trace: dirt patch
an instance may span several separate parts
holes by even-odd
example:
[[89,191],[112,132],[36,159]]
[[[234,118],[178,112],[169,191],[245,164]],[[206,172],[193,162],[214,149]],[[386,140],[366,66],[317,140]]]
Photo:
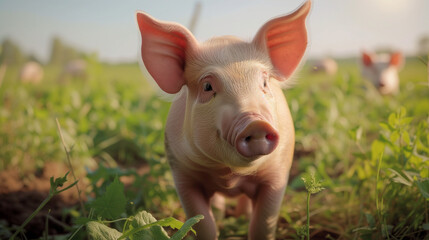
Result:
[[[22,176],[18,169],[12,169],[0,172],[0,230],[6,232],[15,226],[19,226],[24,222],[27,217],[31,215],[44,200],[48,196],[50,187],[50,177],[54,176],[54,178],[61,177],[69,170],[62,164],[56,163],[47,163],[41,172],[33,175]],[[78,196],[76,188],[68,190],[53,198],[25,228],[25,234],[27,238],[33,239],[41,236],[45,227],[48,216],[49,215],[48,227],[50,235],[54,235],[68,232],[65,228],[66,225],[71,225],[71,219],[63,212],[67,209],[78,204]],[[73,182],[71,176],[68,176],[68,180],[65,185],[66,186]],[[7,237],[0,235],[0,238]]]
[[[13,192],[0,195],[0,210],[1,214],[0,221],[3,220],[6,228],[10,228],[14,226],[20,226],[25,220],[40,205],[48,194],[36,191],[27,191],[25,192],[21,191],[19,192]],[[68,225],[70,224],[70,217],[65,216],[63,212],[64,208],[69,207],[59,196],[53,198],[25,228],[25,233],[26,237],[31,239],[40,237],[42,233],[49,215],[51,218]],[[49,220],[48,225],[49,223],[49,235],[55,235],[67,232],[63,225],[56,223],[56,221]]]

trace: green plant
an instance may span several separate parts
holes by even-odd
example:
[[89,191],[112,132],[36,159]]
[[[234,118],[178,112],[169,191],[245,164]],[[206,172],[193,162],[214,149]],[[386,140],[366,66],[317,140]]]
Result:
[[[108,185],[104,194],[101,195],[90,203],[91,213],[89,218],[82,218],[78,221],[86,226],[90,239],[170,239],[166,231],[161,227],[168,227],[179,230],[170,238],[175,240],[179,240],[186,236],[189,231],[193,231],[192,226],[199,222],[203,218],[202,214],[189,219],[184,223],[172,217],[165,218],[157,221],[151,214],[145,211],[141,211],[133,216],[125,218],[119,218],[124,215],[127,202],[124,192],[124,187],[117,177]],[[115,229],[106,225],[107,224],[120,222],[121,221],[126,221],[122,226],[122,233]]]
[[306,231],[305,235],[307,236],[307,239],[310,239],[310,196],[319,192],[325,189],[322,185],[322,181],[316,179],[314,171],[310,171],[310,173],[305,173],[301,178],[304,183],[305,187],[307,191],[307,206],[306,204],[307,210],[307,218]]
[[[304,185],[298,174],[313,166],[316,174],[325,180],[323,185],[330,190],[311,196],[311,229],[313,238],[372,239],[383,238],[424,239],[429,228],[428,219],[428,136],[429,89],[427,85],[427,67],[418,58],[407,58],[406,64],[400,74],[400,93],[395,96],[381,96],[369,82],[361,78],[355,59],[343,59],[338,61],[340,71],[334,76],[308,74],[305,67],[296,75],[299,79],[295,87],[285,91],[296,128],[296,155],[278,225],[277,239],[300,238],[295,233],[299,226],[307,227],[306,204],[308,193],[302,191]],[[87,219],[117,230],[122,234],[124,224],[130,216],[135,216],[143,210],[149,212],[157,219],[164,219],[172,216],[181,220],[186,217],[180,207],[163,147],[163,126],[170,104],[163,101],[146,85],[137,63],[129,64],[103,64],[98,62],[96,55],[87,56],[88,74],[86,79],[76,79],[62,83],[57,82],[61,69],[56,66],[44,66],[45,76],[40,85],[31,85],[18,82],[19,66],[9,66],[0,85],[0,157],[0,171],[11,169],[20,169],[20,177],[27,177],[42,170],[47,161],[65,161],[63,146],[68,146],[72,166],[78,176],[88,175],[81,182],[90,183],[81,191],[86,197],[85,209],[90,213]],[[118,208],[119,215],[109,220],[97,215],[91,204],[105,195],[108,187],[114,182],[116,177],[126,183],[123,189],[126,201],[125,208]],[[248,220],[227,217],[219,223],[221,236],[246,236]],[[74,206],[69,212],[74,223],[73,229],[85,228],[84,214],[76,211]],[[65,144],[60,144],[55,117],[61,124]],[[3,218],[0,222],[0,237],[2,229],[10,229],[11,224]],[[86,232],[80,230],[73,236],[86,238]]]
[[[103,223],[98,221],[89,221],[86,225],[90,239],[100,240],[105,239],[110,239],[114,240],[119,239],[131,239],[166,240],[164,239],[180,240],[184,238],[189,231],[195,232],[192,228],[192,226],[199,222],[203,217],[202,215],[198,215],[189,219],[184,223],[183,223],[178,220],[171,217],[163,219],[157,221],[151,214],[145,211],[141,211],[134,216],[127,218],[122,233],[114,229],[107,226]],[[169,227],[175,229],[179,230],[170,238],[167,233],[162,227]]]
[[[372,142],[370,154],[365,153],[360,157],[371,156],[365,162],[365,166],[357,167],[358,171],[367,173],[358,175],[362,182],[361,191],[367,192],[369,197],[374,196],[375,208],[375,214],[364,213],[369,226],[355,229],[364,238],[372,238],[376,236],[386,238],[409,238],[413,236],[421,236],[428,228],[427,224],[429,220],[427,215],[429,195],[429,135],[428,120],[422,120],[416,125],[411,125],[413,118],[407,116],[406,108],[401,108],[388,116],[388,121],[380,124],[382,131],[379,138]],[[370,185],[371,180],[375,182],[375,190],[373,195]]]
[[52,176],[50,179],[50,188],[48,197],[40,204],[37,208],[22,224],[15,233],[11,236],[11,240],[16,239],[14,238],[18,236],[18,234],[22,233],[25,227],[50,200],[55,196],[71,188],[76,185],[78,181],[76,181],[68,186],[64,188],[60,189],[57,189],[63,187],[64,184],[67,180],[67,176],[69,172],[68,172],[62,177],[61,177],[54,179]]

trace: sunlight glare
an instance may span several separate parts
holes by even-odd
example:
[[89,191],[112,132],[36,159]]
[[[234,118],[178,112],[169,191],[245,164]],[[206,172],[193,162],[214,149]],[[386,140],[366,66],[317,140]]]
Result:
[[377,1],[372,1],[377,7],[385,12],[392,13],[397,13],[406,9],[409,4],[410,3],[406,0],[375,0]]

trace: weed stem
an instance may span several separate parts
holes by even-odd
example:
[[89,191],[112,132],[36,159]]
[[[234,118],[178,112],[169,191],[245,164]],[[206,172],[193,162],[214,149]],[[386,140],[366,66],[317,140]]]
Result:
[[37,215],[39,211],[41,211],[46,204],[50,201],[55,194],[51,192],[50,191],[49,195],[38,207],[24,222],[12,236],[12,237],[9,239],[14,240],[17,235],[22,232],[26,225]]
[[308,190],[307,197],[307,240],[311,239],[310,238],[310,230],[309,232],[310,226],[310,216],[309,212],[310,200],[310,196],[311,194]]
[[[58,130],[62,143],[63,146],[66,153],[66,155],[69,167],[71,171],[74,181],[77,181],[72,164],[71,163],[70,156],[70,152],[66,146],[63,135],[61,129],[60,122],[59,124],[58,118],[55,118],[57,125]],[[85,215],[86,217],[86,213],[85,209],[81,196],[81,192],[79,188],[78,184],[76,184],[76,188],[78,193],[78,196],[82,211],[84,217]]]

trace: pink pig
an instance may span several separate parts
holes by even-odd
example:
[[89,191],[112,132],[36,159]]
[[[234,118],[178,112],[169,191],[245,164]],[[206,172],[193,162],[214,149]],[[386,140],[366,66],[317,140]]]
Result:
[[391,94],[395,94],[399,92],[399,77],[398,73],[404,62],[402,55],[400,52],[389,54],[381,54],[377,55],[368,53],[366,52],[362,52],[362,75],[366,78],[371,81],[381,94],[386,95]]
[[308,1],[297,10],[289,15],[273,19],[260,28],[252,42],[245,42],[233,37],[218,37],[199,44],[189,30],[178,24],[159,21],[142,12],[137,12],[137,20],[142,39],[141,54],[145,69],[164,92],[172,94],[179,93],[170,110],[165,129],[165,147],[179,197],[188,218],[200,214],[204,215],[204,219],[195,226],[198,239],[217,239],[217,230],[210,203],[222,201],[223,197],[239,197],[239,208],[243,214],[248,209],[252,210],[248,235],[249,239],[274,239],[279,212],[287,183],[294,150],[294,127],[288,106],[281,88],[286,83],[301,61],[307,46],[307,35],[305,20],[312,2]]

